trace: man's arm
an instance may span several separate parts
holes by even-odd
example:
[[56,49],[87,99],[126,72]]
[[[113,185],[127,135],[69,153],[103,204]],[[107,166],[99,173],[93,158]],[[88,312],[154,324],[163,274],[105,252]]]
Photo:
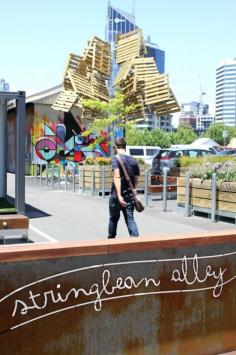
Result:
[[127,203],[126,203],[121,195],[121,181],[120,172],[119,168],[115,168],[117,169],[114,169],[113,173],[113,177],[115,186],[117,193],[118,198],[120,203],[122,207],[126,207],[127,205]]

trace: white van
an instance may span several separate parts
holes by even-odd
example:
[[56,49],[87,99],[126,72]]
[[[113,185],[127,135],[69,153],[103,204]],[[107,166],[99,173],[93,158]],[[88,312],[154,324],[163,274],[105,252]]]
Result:
[[152,159],[153,157],[161,148],[157,146],[126,146],[126,152],[136,158],[140,158],[144,159],[145,163],[152,164]]

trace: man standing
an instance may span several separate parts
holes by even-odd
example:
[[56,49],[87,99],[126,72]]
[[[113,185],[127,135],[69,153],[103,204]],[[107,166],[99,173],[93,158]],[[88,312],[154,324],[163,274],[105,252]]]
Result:
[[[109,202],[109,211],[110,215],[108,233],[108,238],[115,238],[117,230],[117,226],[120,216],[120,211],[122,211],[129,233],[131,237],[138,237],[139,235],[136,223],[134,220],[133,211],[134,213],[134,205],[132,199],[132,193],[129,185],[126,179],[122,168],[116,156],[113,156],[111,162],[113,174],[113,180]],[[126,153],[126,143],[125,138],[122,137],[115,140],[115,151],[122,161],[127,171],[131,181],[135,190],[138,182],[138,177],[140,173],[139,167],[137,161],[131,156]]]

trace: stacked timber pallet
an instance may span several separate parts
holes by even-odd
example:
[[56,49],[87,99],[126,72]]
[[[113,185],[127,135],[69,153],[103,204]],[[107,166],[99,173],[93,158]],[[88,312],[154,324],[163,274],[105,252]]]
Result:
[[145,44],[143,38],[142,31],[138,29],[136,30],[124,35],[118,35],[116,47],[116,60],[117,64],[121,64],[120,70],[114,82],[114,86],[122,91],[125,97],[125,102],[128,103],[139,104],[139,112],[144,118],[145,111],[150,110],[156,112],[157,115],[163,115],[180,111],[178,103],[169,85],[169,79],[167,74],[159,74],[154,58],[145,58]]
[[[144,118],[146,112],[156,112],[157,115],[163,115],[173,113],[180,110],[178,103],[170,87],[169,82],[168,74],[159,74],[154,58],[146,57],[146,48],[141,29],[137,29],[125,34],[121,34],[117,36],[116,51],[116,64],[120,66],[120,70],[113,83],[115,88],[120,90],[124,95],[124,101],[125,105],[133,105],[133,110],[127,114],[127,120],[139,120]],[[52,109],[67,112],[74,106],[82,108],[82,98],[108,102],[109,96],[106,81],[110,78],[111,58],[110,45],[106,42],[97,37],[93,37],[88,43],[83,55],[70,54],[65,67],[63,79],[63,90],[53,104]],[[88,119],[96,119],[100,117],[99,113],[92,109],[83,108],[82,116]]]
[[[73,106],[82,107],[81,100],[84,98],[93,100],[98,99],[107,102],[109,98],[106,81],[109,77],[110,73],[111,58],[110,51],[110,47],[108,43],[103,41],[97,37],[95,37],[90,41],[88,43],[88,47],[85,49],[83,57],[75,54],[70,54],[65,67],[63,79],[63,89],[55,101],[52,106],[53,109],[62,111],[69,112]],[[98,117],[98,112],[92,110],[84,109],[83,116],[88,114],[89,118]]]

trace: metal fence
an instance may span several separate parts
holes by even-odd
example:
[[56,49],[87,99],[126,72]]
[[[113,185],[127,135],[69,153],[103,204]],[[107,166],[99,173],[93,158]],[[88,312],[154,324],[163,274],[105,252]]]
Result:
[[[101,178],[101,188],[95,190],[95,173],[92,168],[90,172],[90,184],[85,187],[84,168],[83,166],[76,166],[70,169],[68,169],[66,165],[63,169],[61,166],[48,164],[34,164],[34,180],[38,183],[52,189],[60,191],[65,191],[82,194],[87,193],[91,195],[98,195],[104,197],[110,193],[110,189],[106,189],[105,176],[105,166],[101,167],[102,171]],[[167,200],[174,196],[168,190],[169,187],[167,178],[168,168],[164,168],[162,179],[163,183],[159,185],[160,189],[155,193],[150,192],[150,187],[149,183],[151,175],[151,169],[146,169],[144,175],[144,186],[137,188],[138,192],[142,194],[145,207],[149,207],[150,201],[150,197],[157,197],[162,199],[163,212],[167,212]]]

